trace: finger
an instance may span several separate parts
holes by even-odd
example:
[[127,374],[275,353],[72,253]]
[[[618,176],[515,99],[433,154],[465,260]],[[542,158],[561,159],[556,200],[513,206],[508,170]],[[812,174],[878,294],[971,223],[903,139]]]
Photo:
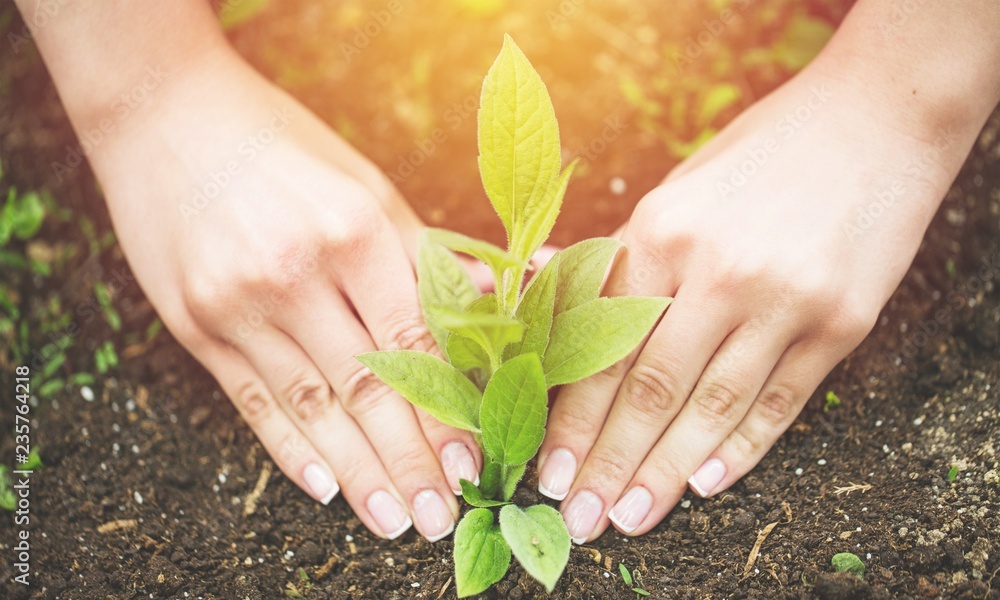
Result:
[[657,524],[681,497],[689,481],[695,486],[700,485],[692,476],[718,446],[740,423],[791,340],[792,332],[776,327],[759,327],[752,323],[737,328],[715,354],[680,412],[635,474],[626,491],[609,513],[609,517],[620,531],[629,534],[643,533]]
[[[538,467],[539,477],[538,492],[555,500],[563,500],[568,494],[579,469],[599,435],[623,380],[644,347],[640,345],[632,354],[613,366],[586,379],[563,387],[559,392],[550,412],[546,435],[539,452]],[[658,261],[650,256],[623,250],[606,287],[609,295],[641,294],[650,295],[670,295],[676,291],[668,275],[653,277],[654,269],[660,271]],[[664,321],[677,320],[670,315],[678,311],[675,304],[667,311]],[[666,333],[658,333],[662,328],[658,327],[650,338],[662,338]]]
[[821,382],[843,357],[841,353],[831,352],[818,343],[799,342],[788,349],[782,357],[746,415],[737,427],[722,443],[713,455],[695,472],[694,479],[700,482],[691,489],[704,497],[713,496],[727,489],[755,466],[796,418]]
[[253,343],[248,343],[239,349],[247,358],[277,399],[278,406],[303,435],[306,443],[318,449],[329,461],[345,486],[349,502],[368,527],[377,534],[392,539],[404,533],[412,523],[390,479],[364,435],[332,395],[329,384],[321,372],[296,343],[281,331],[271,327],[264,327],[253,335]]
[[606,527],[605,514],[614,504],[645,458],[681,410],[713,355],[732,330],[732,325],[723,307],[717,303],[701,302],[702,295],[688,294],[682,289],[661,323],[653,333],[617,391],[609,416],[575,481],[562,510],[572,537],[579,543]]
[[449,534],[453,529],[458,509],[453,490],[442,471],[438,457],[450,456],[454,449],[444,452],[451,442],[462,444],[472,456],[472,466],[451,467],[464,476],[476,471],[474,448],[476,443],[463,432],[449,428],[429,429],[436,436],[427,440],[412,406],[379,380],[356,359],[356,355],[377,350],[365,328],[351,315],[345,302],[335,291],[328,288],[310,295],[316,302],[315,308],[299,307],[278,318],[278,322],[302,347],[332,385],[347,411],[361,427],[411,512],[418,530],[432,542]]

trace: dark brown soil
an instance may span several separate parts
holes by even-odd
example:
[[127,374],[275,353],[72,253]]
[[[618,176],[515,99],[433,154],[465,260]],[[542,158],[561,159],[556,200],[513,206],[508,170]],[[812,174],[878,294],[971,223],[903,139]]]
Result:
[[[1000,396],[1000,297],[995,280],[1000,269],[1000,111],[991,119],[945,202],[913,266],[870,338],[829,376],[796,423],[752,473],[718,499],[689,497],[655,531],[634,540],[611,532],[573,553],[554,595],[561,598],[633,598],[617,572],[620,561],[640,572],[642,585],[656,598],[882,598],[897,597],[1000,598]],[[277,598],[292,584],[306,598],[453,598],[451,543],[428,544],[412,532],[392,543],[372,537],[340,499],[323,508],[281,477],[210,377],[165,333],[147,347],[134,343],[153,316],[139,289],[131,283],[115,299],[124,320],[123,332],[113,333],[100,318],[86,322],[70,353],[66,373],[93,369],[92,351],[107,338],[131,351],[118,369],[92,386],[97,397],[89,403],[72,387],[34,408],[33,432],[47,467],[32,478],[31,515],[33,586],[12,583],[14,528],[9,514],[0,519],[0,598]],[[473,97],[505,30],[513,34],[549,82],[568,153],[579,154],[616,117],[623,128],[575,183],[554,239],[558,244],[609,232],[674,163],[661,132],[645,123],[636,104],[623,101],[619,75],[625,71],[641,82],[658,67],[671,67],[661,45],[702,31],[713,10],[684,3],[609,2],[599,10],[577,1],[567,23],[547,23],[558,2],[521,2],[496,14],[478,15],[457,9],[438,14],[414,2],[345,66],[339,40],[353,36],[384,3],[337,2],[321,7],[301,0],[274,7],[233,35],[234,43],[267,74],[295,93],[390,173],[439,126],[448,136],[398,185],[428,222],[495,238],[499,235],[475,174],[475,113],[453,119],[466,97]],[[0,155],[7,179],[22,189],[48,188],[61,204],[91,215],[101,232],[109,228],[92,175],[83,166],[59,184],[50,167],[74,140],[43,66],[30,45],[16,56],[5,44],[0,69]],[[94,284],[126,266],[114,248],[91,260],[82,254],[48,280],[3,268],[3,281],[17,285],[23,310],[55,294],[70,308],[88,299]],[[485,597],[515,600],[545,595],[517,566]],[[745,15],[707,59],[756,37],[768,40],[777,26],[755,24]],[[2,352],[0,430],[12,431],[13,363]],[[864,579],[834,573],[829,560],[837,552],[855,552],[869,567]],[[760,70],[741,83],[749,97],[761,95],[789,74]],[[41,239],[48,244],[83,241],[78,226],[47,224]],[[811,14],[836,22],[847,10],[842,2],[813,2]],[[3,37],[22,26],[8,5],[0,8]],[[775,522],[751,568],[745,566],[761,530]],[[821,395],[836,390],[844,405],[824,414]],[[609,180],[619,175],[629,184],[621,196],[609,192]],[[267,482],[251,515],[247,501],[260,481]],[[33,349],[47,344],[45,331],[31,330]],[[0,446],[6,465],[14,455],[7,435]],[[957,464],[958,478],[947,482],[948,469]]]

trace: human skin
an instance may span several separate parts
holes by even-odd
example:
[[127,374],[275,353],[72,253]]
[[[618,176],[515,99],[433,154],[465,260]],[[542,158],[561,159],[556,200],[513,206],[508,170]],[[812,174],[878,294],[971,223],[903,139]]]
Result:
[[[440,424],[399,397],[354,359],[354,355],[379,349],[437,350],[421,318],[412,263],[421,222],[382,173],[300,104],[257,74],[228,45],[206,0],[63,2],[34,35],[73,125],[81,138],[96,129],[105,131],[88,158],[101,183],[118,239],[141,287],[171,333],[212,373],[277,464],[292,481],[325,505],[340,491],[363,523],[376,534],[392,539],[413,525],[432,542],[451,533],[459,510],[455,495],[459,477],[475,480],[482,460],[472,435]],[[117,99],[138,85],[148,87],[145,99],[123,116],[115,111]],[[32,0],[19,0],[18,5],[29,24],[36,9]]]
[[660,522],[688,488],[704,497],[720,494],[753,468],[796,417],[823,378],[866,337],[912,261],[930,221],[1000,95],[1000,2],[922,2],[912,14],[901,13],[893,2],[859,1],[822,54],[796,77],[750,108],[642,199],[619,235],[628,248],[608,278],[607,295],[658,295],[676,298],[643,347],[609,370],[561,390],[551,411],[547,436],[540,451],[539,491],[558,500],[574,542],[592,540],[611,524],[627,535],[643,534]]

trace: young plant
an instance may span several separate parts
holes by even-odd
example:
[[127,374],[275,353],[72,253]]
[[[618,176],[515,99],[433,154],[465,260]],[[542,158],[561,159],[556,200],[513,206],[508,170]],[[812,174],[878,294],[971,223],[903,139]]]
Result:
[[[549,235],[556,219],[574,164],[561,171],[560,133],[545,85],[522,52],[507,35],[499,56],[485,77],[478,116],[479,166],[485,190],[507,233],[507,249],[449,231],[431,228],[423,233],[418,260],[418,291],[426,323],[445,359],[415,351],[385,351],[356,357],[411,403],[449,425],[473,432],[483,451],[485,465],[478,485],[462,480],[463,497],[472,507],[455,530],[455,578],[459,597],[480,593],[504,577],[513,555],[529,574],[552,591],[568,560],[571,540],[560,512],[547,505],[516,507],[510,501],[529,461],[536,455],[545,433],[549,388],[583,379],[621,360],[641,342],[668,306],[670,298],[632,297],[600,297],[602,282],[621,243],[607,238],[588,239],[559,252],[521,289],[529,260]],[[452,252],[468,254],[488,264],[494,275],[496,292],[481,294]]]

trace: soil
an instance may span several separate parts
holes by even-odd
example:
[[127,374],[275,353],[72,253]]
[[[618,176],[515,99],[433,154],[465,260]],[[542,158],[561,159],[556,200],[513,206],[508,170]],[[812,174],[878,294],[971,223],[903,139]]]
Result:
[[[1000,297],[995,280],[1000,269],[1000,110],[989,121],[936,218],[910,271],[869,338],[824,381],[796,423],[749,475],[719,498],[703,500],[688,495],[660,526],[641,538],[628,539],[612,531],[585,547],[575,547],[553,598],[634,598],[617,571],[621,562],[638,571],[641,584],[655,598],[1000,598],[1000,395]],[[137,285],[127,284],[115,300],[125,325],[115,334],[101,318],[82,321],[65,372],[91,369],[93,352],[106,338],[125,349],[120,367],[94,384],[92,402],[73,386],[33,408],[33,432],[46,467],[31,478],[32,587],[14,583],[12,518],[0,519],[0,598],[278,598],[294,587],[305,598],[454,598],[450,541],[429,544],[412,532],[391,543],[371,536],[340,499],[323,508],[282,477],[208,374],[165,332],[148,345],[135,341],[153,316]],[[675,162],[663,138],[622,95],[618,72],[638,77],[670,62],[657,52],[665,40],[697,35],[715,13],[702,4],[610,2],[599,9],[572,2],[569,23],[547,23],[558,2],[513,2],[510,10],[492,13],[460,8],[490,3],[457,2],[443,15],[410,4],[347,62],[337,40],[353,38],[380,7],[341,1],[320,6],[300,0],[280,4],[231,34],[234,44],[267,75],[284,85],[392,174],[439,127],[447,134],[398,185],[428,222],[497,240],[499,232],[479,186],[475,165],[475,105],[461,117],[506,30],[519,40],[550,85],[568,154],[579,154],[617,117],[624,125],[575,182],[553,241],[562,244],[611,231]],[[16,55],[5,44],[0,69],[0,157],[8,180],[22,190],[46,188],[61,204],[90,215],[100,233],[110,228],[92,175],[84,165],[59,182],[50,166],[76,144],[43,65],[30,43]],[[4,266],[3,279],[18,290],[23,308],[56,294],[66,308],[86,303],[95,282],[128,271],[114,247],[92,259],[82,254],[51,278],[30,277]],[[544,590],[515,566],[485,598],[519,599],[544,596]],[[4,352],[1,430],[12,431],[13,364]],[[85,243],[75,223],[49,224],[40,238],[45,244]],[[864,578],[834,573],[829,560],[838,552],[853,552],[868,566]],[[741,22],[720,37],[715,54],[771,29]],[[740,84],[757,98],[789,74],[760,71]],[[836,23],[848,8],[843,2],[812,2],[810,14]],[[15,10],[0,7],[2,37],[23,27]],[[824,413],[825,391],[835,390],[843,404]],[[519,492],[529,502],[541,501],[531,481]],[[46,332],[32,330],[33,349],[47,344]],[[12,440],[4,435],[0,453],[13,457]],[[624,193],[611,192],[614,176],[628,183]]]

